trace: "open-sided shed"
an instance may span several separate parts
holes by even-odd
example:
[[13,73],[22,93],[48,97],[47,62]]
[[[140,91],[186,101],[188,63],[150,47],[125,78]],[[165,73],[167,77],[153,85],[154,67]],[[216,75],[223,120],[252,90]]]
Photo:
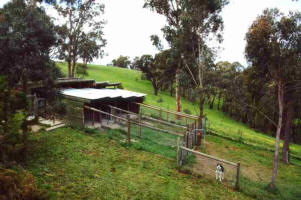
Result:
[[109,106],[113,106],[121,109],[130,111],[135,113],[139,113],[140,108],[138,103],[143,103],[145,94],[130,91],[121,89],[109,89],[105,88],[101,89],[91,88],[70,88],[68,89],[62,89],[61,93],[63,96],[65,104],[67,107],[67,123],[77,126],[80,124],[84,126],[91,123],[91,121],[101,124],[101,120],[109,120],[105,117],[98,113],[94,113],[93,111],[85,109],[85,106],[93,107],[94,108],[109,113],[113,112]]

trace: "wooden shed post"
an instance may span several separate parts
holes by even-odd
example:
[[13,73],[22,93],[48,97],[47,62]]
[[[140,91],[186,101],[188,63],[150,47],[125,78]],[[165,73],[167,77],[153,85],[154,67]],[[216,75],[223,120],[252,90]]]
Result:
[[94,129],[94,126],[95,122],[94,115],[95,115],[93,109],[92,111],[92,125]]
[[139,137],[141,137],[142,130],[141,121],[142,117],[140,112],[139,115]]
[[240,189],[240,172],[241,174],[240,169],[240,163],[237,163],[237,171],[236,182],[235,189],[238,190]]
[[131,128],[130,115],[127,115],[128,127],[128,131],[127,136],[129,146],[131,143]]
[[82,114],[83,124],[84,129],[85,127],[85,108],[83,106]]
[[[169,121],[169,114],[170,113],[166,112],[167,116],[166,115],[167,119],[166,121]],[[169,106],[167,106],[167,110],[169,110]]]

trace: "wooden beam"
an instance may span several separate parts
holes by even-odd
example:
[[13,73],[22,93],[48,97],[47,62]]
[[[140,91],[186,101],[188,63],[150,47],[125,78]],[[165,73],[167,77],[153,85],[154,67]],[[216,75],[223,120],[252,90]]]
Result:
[[240,189],[240,172],[241,174],[240,169],[240,163],[237,163],[237,169],[236,182],[235,189],[238,190]]
[[184,150],[192,153],[198,155],[205,157],[221,162],[237,167],[238,167],[238,164],[236,163],[221,159],[207,154],[196,151],[193,150],[182,146],[180,148]]

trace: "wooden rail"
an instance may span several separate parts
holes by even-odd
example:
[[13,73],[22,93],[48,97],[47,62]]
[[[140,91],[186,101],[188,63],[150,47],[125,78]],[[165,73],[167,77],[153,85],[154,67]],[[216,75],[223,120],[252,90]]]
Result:
[[130,121],[130,123],[136,124],[136,125],[145,127],[158,131],[174,135],[179,136],[183,136],[182,134],[170,131],[157,128],[143,123],[136,122],[135,120],[129,120],[112,114],[96,109],[88,106],[84,106],[84,108],[107,115],[108,115],[117,119],[124,120],[122,121],[128,122]]
[[[161,123],[167,125],[176,127],[181,128],[184,130],[188,129],[187,128],[187,127],[181,125],[175,124],[165,121],[161,120],[146,116],[141,116],[141,118],[143,118],[153,121]],[[118,111],[124,112],[126,113],[135,115],[139,117],[139,114],[129,111],[125,110],[109,105],[107,106],[113,109],[118,110],[120,110]]]
[[189,118],[189,119],[198,120],[199,118],[198,116],[186,114],[187,113],[178,112],[165,109],[160,107],[148,105],[149,104],[137,103],[133,103],[135,104],[149,108],[159,111],[161,111],[172,114],[182,117]]
[[184,150],[192,153],[198,155],[205,157],[221,162],[237,167],[239,165],[236,163],[232,162],[218,158],[207,154],[201,152],[195,151],[191,149],[181,146],[180,148]]

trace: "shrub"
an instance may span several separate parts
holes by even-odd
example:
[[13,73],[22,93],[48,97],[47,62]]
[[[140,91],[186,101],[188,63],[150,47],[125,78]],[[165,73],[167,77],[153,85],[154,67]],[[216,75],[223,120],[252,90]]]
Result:
[[10,169],[6,169],[0,168],[0,199],[12,199],[33,200],[39,200],[50,199],[48,194],[44,191],[39,189],[37,186],[35,177],[27,171],[23,170],[18,171]]

